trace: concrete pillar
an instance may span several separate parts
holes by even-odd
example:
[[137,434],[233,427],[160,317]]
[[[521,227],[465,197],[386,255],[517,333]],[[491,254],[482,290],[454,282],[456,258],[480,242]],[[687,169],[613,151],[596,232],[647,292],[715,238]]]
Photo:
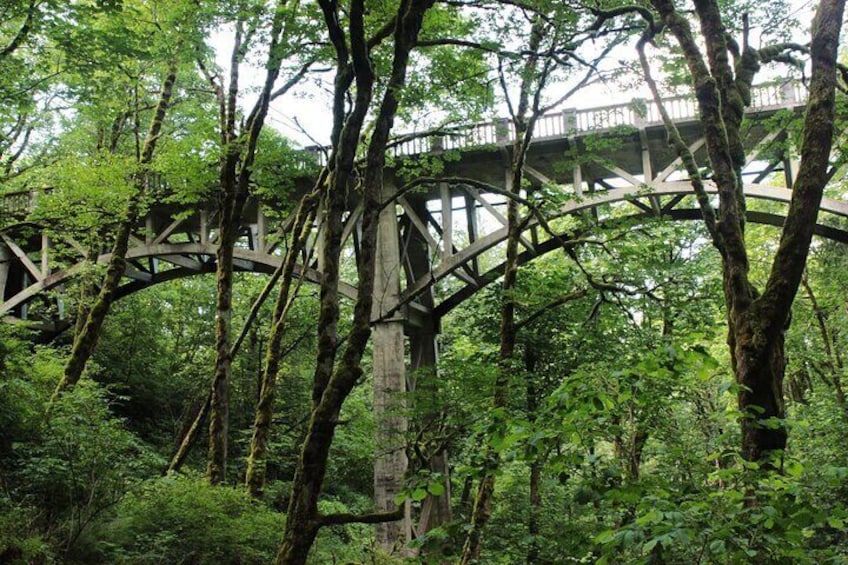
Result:
[[50,273],[50,265],[49,267],[51,242],[49,237],[46,231],[42,233],[41,256],[41,273],[44,278]]
[[0,305],[5,301],[5,290],[11,265],[12,254],[8,248],[0,242]]
[[[437,406],[439,393],[437,368],[438,358],[438,346],[434,327],[425,327],[420,329],[410,336],[411,371],[415,381],[416,398],[425,399],[430,405]],[[417,537],[452,520],[450,474],[447,449],[436,452],[429,453],[428,467],[431,474],[441,476],[445,488],[444,493],[439,496],[428,495],[424,501],[416,528]],[[439,414],[435,413],[431,415],[423,415],[421,425],[426,426],[432,418],[438,418]]]
[[257,217],[256,228],[257,234],[256,236],[255,251],[265,255],[266,249],[267,224],[265,215],[261,204],[257,202]]
[[209,215],[207,210],[201,210],[200,215],[200,228],[199,226],[200,234],[200,240],[201,244],[205,245],[209,243]]
[[[414,398],[423,400],[424,404],[432,407],[437,407],[439,403],[439,383],[437,371],[438,355],[437,334],[439,330],[437,320],[431,318],[428,324],[414,330],[410,337],[410,389],[415,391]],[[448,522],[452,519],[448,454],[445,449],[438,452],[425,454],[429,457],[427,465],[431,473],[437,473],[444,477],[445,491],[441,496],[428,495],[423,503],[416,527],[416,537],[421,535]],[[406,250],[411,280],[415,280],[431,271],[429,246],[425,238],[418,230],[412,229],[406,245]],[[434,419],[440,417],[439,410],[435,408],[432,414],[421,414],[414,424],[422,427],[426,426]],[[421,294],[418,299],[421,305],[431,310],[434,306],[432,289]],[[426,204],[419,200],[410,202],[413,209],[419,216],[426,212]],[[466,206],[473,205],[473,199],[467,199]]]
[[[404,334],[404,320],[398,312],[392,313],[399,301],[401,261],[395,205],[388,205],[381,213],[378,231],[377,254],[372,319],[379,319],[373,330],[373,362],[374,412],[376,423],[376,450],[374,468],[375,507],[378,512],[395,509],[395,497],[402,489],[408,462],[405,450],[405,437],[407,429],[407,421],[404,406],[404,396],[406,389]],[[376,525],[375,532],[377,545],[387,551],[392,551],[405,545],[411,538],[410,508],[408,504],[404,520]]]

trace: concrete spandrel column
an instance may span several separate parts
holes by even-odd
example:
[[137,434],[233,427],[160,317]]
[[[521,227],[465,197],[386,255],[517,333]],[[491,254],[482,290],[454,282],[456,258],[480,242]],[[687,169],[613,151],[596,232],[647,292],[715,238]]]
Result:
[[[409,337],[410,353],[410,389],[415,390],[414,398],[422,401],[425,406],[438,407],[440,393],[437,369],[438,359],[438,345],[437,341],[438,321],[431,319],[421,327],[415,328]],[[448,455],[446,449],[436,453],[428,453],[428,467],[431,472],[438,473],[445,478],[445,492],[439,496],[428,494],[423,503],[415,528],[417,537],[452,520],[450,501],[450,485]],[[412,230],[405,246],[412,281],[424,276],[432,270],[428,243],[425,237],[417,230]],[[430,414],[417,412],[415,424],[421,430],[442,415],[435,407]],[[434,307],[432,288],[418,296],[419,303],[431,312]],[[426,203],[419,201],[411,201],[410,205],[419,216],[423,216],[426,210]],[[470,201],[474,199],[466,199],[466,207]],[[468,225],[473,225],[473,219]]]
[[11,260],[12,254],[6,245],[0,244],[0,305],[5,301],[5,290],[11,264]]
[[[403,332],[404,322],[399,313],[393,312],[399,301],[401,263],[395,206],[389,205],[381,212],[378,234],[373,310],[372,319],[379,320],[373,328],[373,360],[374,414],[376,422],[376,450],[374,468],[375,507],[377,511],[392,511],[395,507],[395,497],[401,491],[408,463],[405,450],[405,437],[407,429],[404,401],[406,389],[404,336]],[[404,546],[411,539],[410,510],[408,504],[404,520],[375,525],[376,544],[383,550],[393,552]]]

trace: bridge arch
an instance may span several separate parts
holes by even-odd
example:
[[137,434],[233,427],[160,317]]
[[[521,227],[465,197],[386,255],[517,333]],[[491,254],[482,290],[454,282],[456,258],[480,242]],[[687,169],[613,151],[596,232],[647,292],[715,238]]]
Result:
[[[419,317],[433,316],[436,326],[441,317],[499,277],[503,268],[503,263],[473,277],[464,277],[465,284],[454,292],[426,307],[416,303],[434,284],[465,269],[470,271],[470,265],[485,253],[506,241],[507,227],[501,227],[476,240],[414,276],[407,267],[407,283],[393,312],[403,308]],[[160,283],[214,271],[217,244],[207,241],[174,243],[160,242],[135,245],[128,252],[128,280],[119,287],[116,297],[120,298]],[[684,198],[692,195],[691,185],[686,181],[671,181],[637,191],[632,187],[616,188],[596,193],[590,197],[573,199],[548,216],[552,220],[622,203],[634,206],[634,213],[624,213],[599,221],[599,227],[617,220],[664,217],[674,220],[699,220],[699,210],[679,206]],[[43,271],[18,248],[17,257],[22,267],[28,270],[33,281],[0,304],[0,315],[7,315],[42,294],[66,284],[83,269],[86,262],[82,256],[74,265],[52,272]],[[282,259],[271,246],[254,249],[245,244],[236,248],[234,253],[236,269],[243,272],[271,273],[279,267]],[[824,198],[815,234],[832,240],[848,244],[848,229],[833,224],[833,218],[848,218],[848,202]],[[745,196],[755,200],[766,200],[788,205],[792,190],[756,184],[745,185]],[[519,260],[522,265],[559,248],[556,238],[548,237],[522,251]],[[749,220],[755,223],[780,226],[785,218],[780,214],[757,211],[748,211]],[[0,237],[15,254],[15,245],[9,234],[24,227],[37,231],[41,226],[29,222],[0,230]],[[321,274],[316,268],[299,265],[296,272],[310,282],[319,282]],[[158,270],[154,267],[144,271],[131,267],[141,261],[167,263],[171,268]],[[347,298],[356,298],[356,288],[352,283],[340,282],[340,292]],[[97,264],[106,264],[111,256],[107,253],[97,257]],[[524,234],[538,227],[538,220],[529,221]],[[708,184],[707,191],[714,194],[717,188]],[[666,204],[657,207],[664,199]]]
[[[632,187],[613,189],[585,198],[572,200],[546,218],[552,220],[593,210],[603,206],[620,203],[628,203],[635,206],[636,212],[607,218],[599,222],[599,227],[610,222],[617,222],[629,219],[666,218],[677,221],[701,220],[700,210],[678,207],[684,197],[693,196],[692,188],[688,181],[671,181],[635,192]],[[491,249],[505,242],[507,237],[507,227],[501,227],[462,249],[409,284],[399,298],[401,304],[409,302],[427,291],[434,284],[452,275]],[[835,241],[848,244],[848,227],[835,225],[831,217],[848,219],[848,202],[826,198],[821,203],[818,223],[815,228],[816,235]],[[503,262],[467,282],[458,290],[434,304],[433,313],[437,320],[481,289],[499,278],[503,272]],[[772,201],[788,206],[792,193],[790,189],[756,184],[749,184],[744,187],[746,197],[756,200]],[[519,264],[525,264],[540,256],[560,248],[560,243],[552,236],[522,252],[519,256]],[[777,213],[749,210],[747,214],[750,222],[781,227],[786,217]],[[534,219],[527,224],[525,234],[538,226],[538,221]],[[650,206],[662,198],[667,198],[666,204],[655,209]],[[716,186],[709,182],[706,189],[711,194],[717,194]],[[558,237],[567,239],[574,234],[560,233]]]
[[[129,266],[125,276],[130,279],[119,287],[116,294],[118,299],[160,283],[201,274],[214,273],[217,244],[208,243],[164,243],[134,246],[128,250],[127,257]],[[38,272],[38,268],[30,261],[29,269],[34,281],[0,304],[0,316],[8,314],[42,294],[62,286],[78,275],[88,262],[81,256],[79,261],[68,267],[50,273]],[[282,264],[282,256],[273,253],[256,251],[243,247],[237,247],[233,253],[236,271],[270,274]],[[139,271],[131,266],[132,262],[145,261],[162,261],[170,264],[171,268],[161,270],[153,269],[148,272]],[[314,268],[297,265],[296,276],[302,276],[308,281],[316,283],[320,281],[321,274]],[[20,249],[7,234],[24,227],[23,223],[0,230],[0,236],[9,247]],[[356,287],[341,281],[339,291],[346,298],[356,299]],[[96,264],[105,265],[111,259],[111,252],[97,256]],[[26,227],[40,229],[37,224],[27,222]]]

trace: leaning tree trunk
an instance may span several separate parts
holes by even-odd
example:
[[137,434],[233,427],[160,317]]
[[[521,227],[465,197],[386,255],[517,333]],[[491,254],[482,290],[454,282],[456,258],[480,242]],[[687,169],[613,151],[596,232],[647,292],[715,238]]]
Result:
[[79,380],[98,343],[103,323],[115,298],[115,293],[123,277],[130,236],[138,220],[142,199],[146,191],[148,179],[146,167],[151,163],[173,92],[177,70],[176,63],[172,63],[169,67],[163,84],[158,103],[150,124],[139,161],[140,171],[136,176],[135,190],[129,200],[125,218],[119,226],[106,272],[99,293],[87,313],[86,320],[75,337],[70,357],[65,366],[63,377],[59,383],[53,396],[54,399],[64,391],[73,387]]
[[292,240],[285,257],[280,289],[274,310],[270,336],[268,342],[264,365],[261,376],[259,399],[257,404],[245,478],[245,483],[251,495],[255,497],[261,496],[265,480],[266,456],[273,416],[276,382],[282,355],[282,343],[285,332],[287,315],[293,301],[292,288],[297,258],[304,247],[312,227],[316,209],[315,195],[311,194],[302,200],[297,213],[292,234]]

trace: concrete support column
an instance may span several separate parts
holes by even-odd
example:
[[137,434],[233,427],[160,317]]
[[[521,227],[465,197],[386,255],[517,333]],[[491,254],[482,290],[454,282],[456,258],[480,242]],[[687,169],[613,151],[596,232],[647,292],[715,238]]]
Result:
[[[437,335],[439,330],[437,320],[430,318],[423,327],[415,328],[409,339],[410,343],[410,380],[409,388],[414,391],[414,398],[421,401],[423,405],[431,407],[431,413],[418,413],[414,425],[423,428],[431,428],[430,424],[441,417],[439,409],[438,350]],[[417,464],[427,467],[431,473],[437,473],[444,478],[445,492],[439,496],[428,495],[423,502],[420,514],[415,529],[417,537],[452,520],[449,461],[447,449],[437,450],[425,446],[425,456],[428,460]],[[429,246],[426,237],[416,229],[411,229],[405,246],[409,270],[410,280],[415,280],[431,271]],[[434,304],[432,288],[420,295],[418,300],[422,306],[432,311]],[[472,225],[476,228],[476,213],[473,209],[474,201],[470,198],[465,201],[469,210],[469,230]],[[411,201],[412,209],[419,217],[426,212],[426,203],[420,200]]]
[[5,290],[11,265],[12,254],[8,247],[0,243],[0,305],[5,301]]
[[[401,264],[396,213],[394,205],[389,205],[381,213],[378,231],[377,254],[372,319],[381,320],[374,324],[373,335],[373,376],[374,412],[376,423],[376,450],[374,468],[375,507],[377,511],[389,511],[395,509],[395,497],[401,491],[408,463],[405,450],[405,436],[407,429],[407,422],[404,406],[406,387],[404,333],[404,320],[399,313],[392,313],[399,301]],[[404,520],[377,525],[375,531],[377,546],[387,551],[392,551],[405,545],[411,538],[410,508],[408,504]]]
[[[411,367],[417,398],[423,398],[430,406],[438,406],[439,395],[437,366],[438,360],[438,346],[434,327],[420,328],[410,338]],[[429,458],[427,465],[431,474],[441,476],[445,490],[439,497],[428,494],[422,505],[420,517],[416,526],[416,537],[421,536],[428,531],[448,522],[452,519],[450,474],[448,454],[446,449],[435,451],[428,450]],[[427,426],[433,418],[439,418],[439,413],[423,416],[422,426]]]
[[42,232],[41,257],[41,273],[44,278],[50,274],[50,256],[51,242],[49,237],[46,232]]
[[255,245],[256,249],[254,250],[261,254],[265,254],[266,250],[266,246],[267,224],[265,215],[261,204],[257,203],[256,241]]

